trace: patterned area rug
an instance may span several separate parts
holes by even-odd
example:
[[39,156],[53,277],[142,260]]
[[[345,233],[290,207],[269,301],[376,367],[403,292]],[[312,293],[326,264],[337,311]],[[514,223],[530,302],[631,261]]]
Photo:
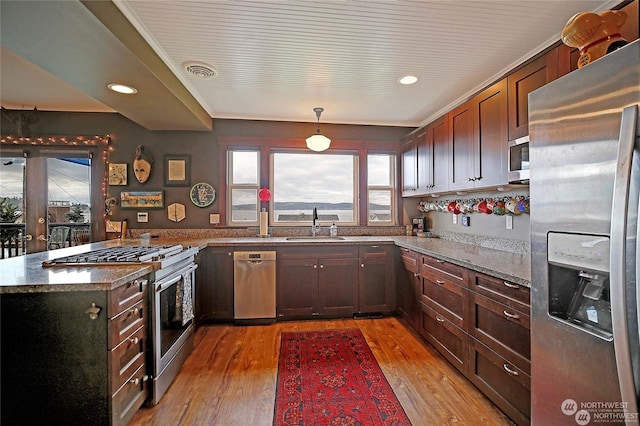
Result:
[[345,329],[341,330],[323,330],[299,332],[282,332],[274,415],[274,426],[289,425],[333,425],[337,426],[358,425],[366,426],[379,425],[411,425],[409,420],[379,366],[359,329]]

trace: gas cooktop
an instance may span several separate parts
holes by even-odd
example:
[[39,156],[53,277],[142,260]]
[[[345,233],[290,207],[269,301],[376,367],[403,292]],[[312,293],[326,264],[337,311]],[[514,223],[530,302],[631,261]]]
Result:
[[55,266],[92,265],[104,265],[135,264],[161,261],[182,252],[184,248],[180,245],[167,246],[127,246],[113,247],[89,251],[84,253],[47,260],[43,262],[43,267]]

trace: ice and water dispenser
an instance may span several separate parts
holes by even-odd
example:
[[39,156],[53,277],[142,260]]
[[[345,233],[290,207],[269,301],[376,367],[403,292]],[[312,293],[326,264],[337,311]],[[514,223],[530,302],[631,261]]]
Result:
[[612,326],[610,297],[609,264],[610,240],[604,236],[549,232],[548,237],[548,268],[549,314],[554,318],[561,320],[606,340],[612,340]]

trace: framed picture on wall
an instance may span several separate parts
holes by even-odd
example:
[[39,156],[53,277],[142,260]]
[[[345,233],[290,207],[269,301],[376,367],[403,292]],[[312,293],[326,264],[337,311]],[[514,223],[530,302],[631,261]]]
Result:
[[164,156],[164,186],[190,186],[190,167],[191,155],[176,155],[168,154]]
[[108,184],[111,186],[120,186],[127,185],[127,163],[109,163],[108,172]]
[[124,191],[120,193],[121,203],[121,208],[151,209],[159,208],[164,208],[164,195],[163,191]]

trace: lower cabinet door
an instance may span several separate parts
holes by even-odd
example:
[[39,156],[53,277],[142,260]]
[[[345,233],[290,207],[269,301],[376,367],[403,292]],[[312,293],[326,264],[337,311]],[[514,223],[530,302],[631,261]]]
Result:
[[529,375],[509,362],[475,339],[470,338],[470,347],[469,379],[508,416],[518,425],[530,425],[531,404],[530,400],[531,390],[531,379]]
[[419,333],[430,343],[452,364],[466,376],[468,369],[468,334],[459,328],[435,310],[423,303],[420,303],[421,307],[419,326]]
[[318,274],[319,292],[319,310],[322,316],[339,317],[348,317],[353,315],[357,311],[358,301],[358,258],[353,258],[333,259],[329,258],[319,259]]

